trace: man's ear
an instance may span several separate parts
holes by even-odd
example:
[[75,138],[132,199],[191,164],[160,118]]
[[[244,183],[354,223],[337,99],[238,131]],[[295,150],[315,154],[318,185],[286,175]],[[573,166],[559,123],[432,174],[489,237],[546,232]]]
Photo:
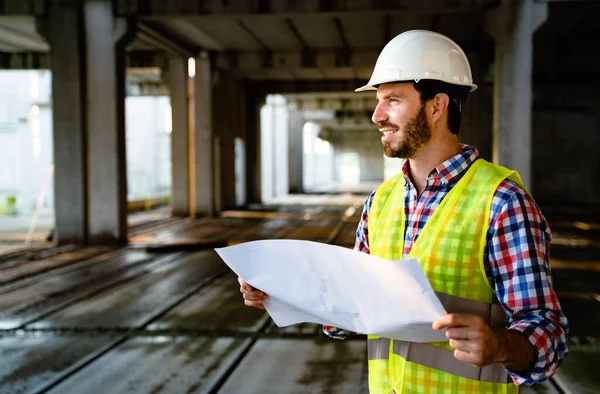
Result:
[[449,100],[450,100],[448,95],[444,93],[438,93],[431,101],[432,105],[431,106],[431,110],[432,122],[436,122],[441,117],[442,117],[445,112],[447,112],[449,104]]

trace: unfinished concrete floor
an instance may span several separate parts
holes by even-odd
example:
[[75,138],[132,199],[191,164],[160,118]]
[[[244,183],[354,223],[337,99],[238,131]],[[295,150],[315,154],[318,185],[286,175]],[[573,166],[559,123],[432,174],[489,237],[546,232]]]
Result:
[[[125,248],[67,246],[0,255],[0,383],[0,393],[90,393],[367,393],[366,339],[359,335],[343,342],[327,339],[316,325],[306,324],[283,328],[276,327],[265,312],[243,306],[235,277],[211,247],[260,239],[286,238],[311,240],[352,247],[355,229],[361,212],[362,198],[311,196],[256,210],[224,212],[222,217],[213,219],[168,219],[140,222],[131,233],[131,245]],[[521,393],[599,393],[600,387],[597,366],[600,361],[600,213],[591,208],[549,207],[544,212],[553,225],[554,235],[552,265],[557,291],[571,324],[570,352],[557,376],[546,384],[523,389]]]

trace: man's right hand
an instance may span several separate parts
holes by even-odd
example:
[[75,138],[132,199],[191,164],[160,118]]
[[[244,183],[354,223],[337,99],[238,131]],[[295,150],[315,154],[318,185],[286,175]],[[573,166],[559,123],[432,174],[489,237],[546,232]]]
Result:
[[243,296],[245,305],[254,307],[265,310],[263,302],[268,296],[263,292],[254,288],[247,283],[240,277],[238,277],[238,281],[240,284],[240,291]]

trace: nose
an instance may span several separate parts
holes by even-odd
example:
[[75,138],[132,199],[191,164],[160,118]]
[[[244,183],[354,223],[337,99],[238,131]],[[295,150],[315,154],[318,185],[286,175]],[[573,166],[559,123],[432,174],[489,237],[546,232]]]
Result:
[[378,103],[373,113],[372,118],[372,122],[377,124],[377,123],[388,120],[387,119],[387,115],[383,107],[382,102],[378,102]]

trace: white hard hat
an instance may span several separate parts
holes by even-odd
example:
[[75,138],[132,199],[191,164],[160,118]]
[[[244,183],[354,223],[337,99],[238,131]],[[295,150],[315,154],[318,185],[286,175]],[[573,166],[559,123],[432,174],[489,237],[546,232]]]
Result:
[[376,86],[381,84],[401,81],[438,80],[452,84],[471,87],[470,91],[474,91],[477,87],[473,82],[469,62],[463,50],[452,40],[441,34],[425,30],[411,30],[400,34],[391,40],[383,49],[378,58],[370,80],[366,85],[355,90],[357,92],[368,90],[377,90]]

